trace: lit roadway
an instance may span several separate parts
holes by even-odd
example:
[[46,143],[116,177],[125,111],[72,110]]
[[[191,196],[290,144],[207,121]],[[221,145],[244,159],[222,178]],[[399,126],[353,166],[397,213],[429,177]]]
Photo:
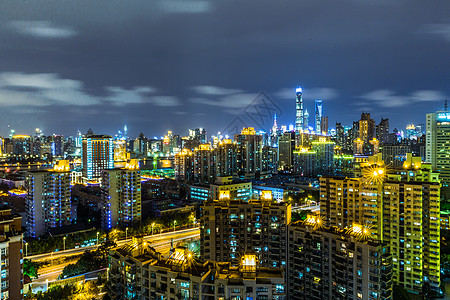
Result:
[[[164,255],[168,254],[171,246],[171,239],[173,239],[174,245],[178,242],[191,239],[198,239],[200,232],[198,227],[180,230],[174,232],[170,232],[145,236],[144,240],[148,242],[150,246],[154,247],[156,251],[160,252]],[[32,281],[33,291],[36,292],[41,289],[45,290],[47,282],[57,281],[59,276],[66,265],[71,263],[75,263],[75,260],[71,261],[67,261],[61,264],[53,265],[43,268],[39,270],[39,278]],[[42,261],[49,260],[53,261],[55,259],[70,256],[79,255],[86,251],[96,249],[97,245],[93,246],[67,250],[31,256],[26,257],[34,261]],[[121,240],[117,242],[117,246],[121,246],[132,239],[131,238],[127,240]],[[97,275],[98,271],[94,271],[93,275]]]

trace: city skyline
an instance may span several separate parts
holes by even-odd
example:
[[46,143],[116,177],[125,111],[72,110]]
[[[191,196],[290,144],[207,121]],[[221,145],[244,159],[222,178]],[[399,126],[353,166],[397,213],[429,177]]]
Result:
[[172,0],[152,3],[140,2],[130,5],[117,2],[102,4],[67,2],[63,7],[50,1],[44,7],[36,3],[9,1],[2,3],[0,31],[4,38],[0,52],[0,102],[1,106],[0,135],[8,135],[8,123],[19,133],[32,132],[37,126],[49,134],[71,135],[76,128],[84,132],[91,127],[95,132],[112,134],[111,128],[121,128],[127,123],[131,137],[142,131],[150,137],[170,128],[176,133],[185,128],[205,127],[211,133],[221,131],[263,90],[279,106],[282,112],[278,117],[279,124],[295,124],[295,86],[302,85],[305,108],[310,112],[310,124],[313,125],[314,100],[323,99],[324,116],[329,116],[329,126],[333,128],[336,121],[348,124],[357,119],[361,111],[370,112],[375,120],[388,117],[392,128],[403,129],[409,123],[425,123],[425,113],[442,110],[443,102],[450,95],[446,78],[449,62],[440,59],[448,51],[450,26],[446,13],[450,4],[445,3],[431,7],[419,1],[360,3],[355,2],[333,3],[286,2],[283,6],[268,2],[240,2],[238,14],[233,3],[187,2]]

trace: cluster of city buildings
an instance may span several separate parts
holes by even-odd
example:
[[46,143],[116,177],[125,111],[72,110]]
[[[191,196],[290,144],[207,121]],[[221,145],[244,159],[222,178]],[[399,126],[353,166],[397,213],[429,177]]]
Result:
[[[175,199],[184,203],[176,211],[200,211],[200,257],[186,249],[173,249],[169,258],[162,256],[139,238],[111,252],[109,294],[114,299],[156,298],[209,299],[321,299],[391,299],[394,284],[414,293],[438,292],[440,284],[440,229],[449,227],[448,214],[440,213],[440,201],[449,196],[450,170],[450,113],[446,105],[443,111],[427,114],[425,125],[408,125],[405,135],[397,130],[390,132],[388,119],[384,119],[377,125],[368,113],[362,113],[360,120],[347,127],[337,123],[335,129],[329,131],[328,120],[323,114],[323,100],[315,100],[314,126],[309,126],[309,114],[304,108],[301,88],[296,88],[296,127],[278,126],[276,119],[269,133],[246,127],[232,138],[219,134],[208,139],[205,128],[191,129],[187,138],[168,132],[164,137],[148,139],[141,133],[137,139],[129,139],[126,127],[115,136],[93,134],[91,129],[84,135],[78,132],[76,137],[44,136],[39,129],[33,137],[12,134],[0,139],[1,157],[6,164],[2,171],[2,183],[11,184],[22,182],[25,200],[25,234],[31,237],[43,236],[53,229],[70,225],[76,221],[71,193],[74,184],[100,188],[101,227],[106,230],[130,226],[143,220],[143,185],[151,196],[150,206],[161,213],[161,207],[171,205]],[[6,292],[13,294],[17,290],[11,280],[23,282],[12,275],[4,275],[3,257],[14,259],[21,257],[22,231],[19,218],[9,212],[0,215],[4,239],[0,244],[2,258],[1,271],[2,298],[7,300]],[[319,189],[318,208],[311,212],[305,220],[292,222],[292,207],[286,196],[303,192],[302,186]],[[154,178],[145,173],[149,169],[173,169],[173,179]],[[22,267],[12,262],[5,267]]]

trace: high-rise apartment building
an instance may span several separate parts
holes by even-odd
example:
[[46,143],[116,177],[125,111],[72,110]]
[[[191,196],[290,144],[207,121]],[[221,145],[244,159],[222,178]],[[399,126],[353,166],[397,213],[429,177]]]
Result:
[[131,159],[123,168],[112,169],[103,171],[101,184],[102,198],[102,227],[107,230],[115,227],[132,225],[133,223],[141,221],[142,212],[141,209],[141,179],[139,167],[139,161],[135,159]]
[[285,203],[276,203],[272,201],[271,193],[266,193],[267,199],[263,196],[261,200],[237,201],[229,199],[229,194],[224,193],[219,196],[219,200],[205,202],[201,210],[201,256],[206,259],[228,262],[238,266],[240,257],[248,252],[255,253],[258,257],[261,266],[285,268],[287,255],[286,244],[287,225],[291,222],[291,206]]
[[218,143],[217,148],[214,149],[215,172],[218,177],[223,176],[231,176],[235,173],[236,169],[236,144],[230,139],[224,139]]
[[186,181],[193,181],[194,179],[194,169],[193,167],[194,163],[194,159],[192,151],[188,149],[182,149],[182,151],[181,151],[175,155],[174,163],[175,173],[175,177],[177,180]]
[[0,211],[1,222],[0,223],[0,259],[1,263],[0,268],[0,285],[1,289],[0,294],[0,299],[23,299],[23,264],[23,255],[22,251],[23,237],[21,225],[21,217],[17,215],[12,215],[10,209],[4,209]]
[[241,134],[235,135],[236,151],[236,164],[237,176],[247,178],[251,178],[258,177],[261,172],[261,157],[263,145],[262,140],[262,136],[256,134],[254,128],[244,128],[241,132]]
[[96,180],[101,177],[102,170],[114,168],[114,145],[112,137],[107,135],[101,135],[87,134],[82,140],[82,160],[83,176],[87,181]]
[[380,122],[376,127],[376,137],[377,139],[381,144],[386,143],[388,142],[389,138],[389,120],[388,118],[384,119],[382,118]]
[[193,151],[194,181],[197,183],[206,184],[214,182],[215,178],[215,168],[213,150],[210,144],[202,144],[197,148]]
[[302,93],[302,89],[301,87],[297,87],[295,91],[296,93],[296,116],[295,131],[299,133],[300,132],[304,131],[304,117],[303,104]]
[[426,115],[426,162],[432,165],[433,170],[439,172],[442,185],[444,187],[443,191],[450,195],[449,189],[450,183],[450,111],[446,109],[435,113],[430,113]]
[[440,201],[440,191],[439,174],[432,171],[430,165],[422,164],[420,157],[412,157],[409,153],[402,168],[386,168],[380,156],[370,157],[368,162],[361,163],[361,170],[362,176],[355,178],[331,177],[320,177],[320,214],[324,219],[327,226],[336,226],[349,229],[355,224],[359,224],[363,226],[371,238],[382,241],[388,244],[393,257],[393,279],[395,283],[403,285],[406,289],[418,293],[422,292],[425,285],[429,284],[432,289],[438,289],[440,282],[440,223],[439,219]]
[[300,221],[289,226],[288,243],[289,247],[288,264],[288,291],[289,299],[319,300],[328,299],[392,299],[392,256],[386,243],[382,243],[365,236],[360,225],[355,225],[351,230],[346,230],[336,227],[324,227],[322,221],[319,217],[309,216],[304,222]]
[[280,169],[286,171],[290,171],[293,167],[293,153],[295,149],[295,132],[289,132],[289,131],[283,133],[279,140],[278,151],[278,164]]
[[46,233],[50,228],[59,227],[71,224],[71,205],[70,184],[71,180],[69,162],[64,160],[57,162],[53,170],[33,171],[28,171],[25,184],[27,190],[26,203],[27,225],[27,235],[34,237],[38,237]]

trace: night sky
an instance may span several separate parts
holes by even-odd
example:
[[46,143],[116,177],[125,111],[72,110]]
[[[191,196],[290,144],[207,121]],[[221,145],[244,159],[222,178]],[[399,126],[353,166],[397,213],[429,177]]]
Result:
[[113,134],[127,124],[131,137],[143,132],[147,137],[160,136],[168,129],[185,136],[188,128],[205,127],[210,135],[234,126],[232,122],[268,130],[272,121],[258,121],[247,114],[249,105],[261,95],[279,114],[279,124],[293,125],[295,116],[295,86],[302,85],[305,104],[313,124],[314,99],[324,99],[324,115],[329,116],[329,125],[333,128],[336,121],[348,124],[360,117],[361,111],[370,112],[378,124],[381,117],[390,118],[391,127],[403,130],[407,123],[425,123],[425,113],[442,109],[444,100],[450,95],[450,1],[373,0],[331,1],[263,1],[259,0],[227,1],[180,0],[108,1],[77,0],[73,1],[1,0],[0,5],[0,135],[8,135],[8,124],[18,133],[31,134],[37,126],[47,134],[74,135],[77,128],[84,132],[90,127],[97,133]]

